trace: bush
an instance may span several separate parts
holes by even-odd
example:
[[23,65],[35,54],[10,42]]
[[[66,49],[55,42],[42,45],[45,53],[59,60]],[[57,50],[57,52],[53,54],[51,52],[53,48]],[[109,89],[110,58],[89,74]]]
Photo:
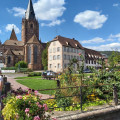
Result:
[[25,94],[14,95],[14,94],[9,95],[8,97],[2,100],[7,99],[5,103],[4,102],[5,107],[2,110],[2,114],[5,120],[34,120],[32,119],[36,120],[40,120],[41,118],[41,120],[45,119],[43,120],[47,120],[51,117],[49,115],[45,115],[45,112],[49,110],[47,106],[47,104],[45,104],[37,94],[39,93],[36,91],[32,91],[30,88],[27,93],[27,95]]
[[20,68],[27,68],[28,67],[27,63],[23,61],[20,61],[14,65],[16,66],[14,67],[18,68],[20,64]]
[[41,76],[42,73],[40,72],[32,72],[28,74],[28,77],[39,76]]
[[5,67],[7,68],[2,68],[2,70],[16,70],[16,68],[14,67]]
[[20,68],[20,72],[32,72],[32,70],[27,68]]

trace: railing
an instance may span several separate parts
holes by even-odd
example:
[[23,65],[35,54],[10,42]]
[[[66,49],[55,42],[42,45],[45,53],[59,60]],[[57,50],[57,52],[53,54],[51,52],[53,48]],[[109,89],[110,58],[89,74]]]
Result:
[[[107,91],[103,91],[104,95],[106,94],[104,93],[111,93],[111,94],[110,96],[114,103],[114,105],[118,105],[118,98],[116,86],[112,84],[97,85],[86,85],[78,86],[64,87],[61,88],[60,86],[60,82],[61,81],[57,80],[57,88],[51,89],[42,89],[38,90],[39,92],[44,91],[48,91],[53,90],[51,91],[56,91],[60,90],[58,91],[69,89],[79,89],[79,92],[76,94],[71,95],[67,95],[63,97],[59,97],[60,98],[59,99],[66,98],[75,97],[75,96],[79,98],[80,102],[79,101],[80,106],[80,110],[83,111],[83,105],[88,102],[85,102],[88,100],[86,100],[84,103],[83,99],[85,95],[85,89],[88,90],[89,90],[90,87],[100,87],[107,86],[111,86],[111,89]],[[92,94],[96,95],[94,96],[96,97],[98,97],[96,96],[100,94],[94,91],[93,91],[89,94],[86,95],[88,96]],[[58,99],[58,96],[57,98],[56,95],[49,98],[45,99],[41,99],[43,100],[47,100],[52,99],[56,100],[54,99]],[[95,101],[91,101],[93,100],[89,101],[89,103],[91,103],[97,101],[101,101],[102,99],[97,100],[96,99],[95,97]],[[68,107],[74,104],[69,104],[71,105],[65,106],[60,106],[63,107]],[[52,107],[54,108],[50,108],[50,109],[59,108],[61,107]],[[107,100],[109,99],[105,98],[102,100]],[[76,105],[75,103],[74,106],[79,104],[77,103]]]

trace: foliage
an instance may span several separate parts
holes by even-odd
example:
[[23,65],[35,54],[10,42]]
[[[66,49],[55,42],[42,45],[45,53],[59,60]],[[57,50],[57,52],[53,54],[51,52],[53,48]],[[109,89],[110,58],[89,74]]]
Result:
[[14,67],[8,67],[4,68],[0,68],[3,70],[16,70],[16,68]]
[[48,51],[49,41],[47,44],[47,47],[43,50],[42,55],[42,64],[44,68],[44,70],[47,70],[48,68]]
[[29,120],[33,119],[35,120],[35,118],[40,118],[36,120],[47,120],[51,117],[50,116],[46,116],[45,113],[45,112],[49,110],[48,109],[47,104],[44,104],[44,103],[41,99],[37,94],[37,91],[32,91],[30,88],[27,95],[23,94],[25,95],[18,95],[16,96],[13,94],[12,93],[10,98],[9,96],[9,100],[8,98],[5,104],[4,102],[5,106],[2,111],[2,115],[3,115],[5,120],[13,119],[20,120]]
[[[120,52],[116,51],[113,51],[111,56],[109,58],[109,64],[111,69],[115,69],[115,67],[119,64],[120,56]],[[119,68],[120,68],[120,67],[119,66]]]
[[39,76],[41,76],[42,73],[40,72],[32,72],[28,74],[28,77]]
[[27,68],[28,67],[27,63],[23,61],[19,61],[19,62],[15,64],[16,69],[17,68],[19,67],[22,68]]
[[32,72],[32,70],[28,68],[20,68],[20,72],[25,72],[23,73],[28,72]]

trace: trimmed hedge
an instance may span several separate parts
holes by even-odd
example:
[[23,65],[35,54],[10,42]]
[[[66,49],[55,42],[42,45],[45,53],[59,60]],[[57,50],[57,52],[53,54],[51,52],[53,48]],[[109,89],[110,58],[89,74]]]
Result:
[[40,72],[32,72],[28,74],[28,77],[39,76],[41,76],[42,73]]
[[16,70],[16,67],[7,67],[5,68],[0,68],[3,70]]

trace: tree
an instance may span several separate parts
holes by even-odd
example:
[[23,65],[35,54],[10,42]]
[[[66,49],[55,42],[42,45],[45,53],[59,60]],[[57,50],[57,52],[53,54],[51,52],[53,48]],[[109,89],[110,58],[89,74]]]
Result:
[[47,70],[48,68],[48,49],[49,43],[48,41],[46,48],[43,50],[42,55],[42,64],[44,68],[44,70]]

